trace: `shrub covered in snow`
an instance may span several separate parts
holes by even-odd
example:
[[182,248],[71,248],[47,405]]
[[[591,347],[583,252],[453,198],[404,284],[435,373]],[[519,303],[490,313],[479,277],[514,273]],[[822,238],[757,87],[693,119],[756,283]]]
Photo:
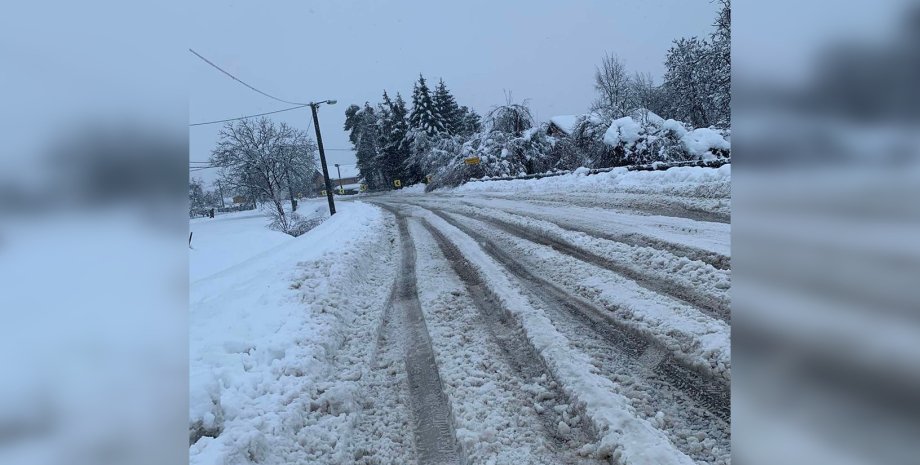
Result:
[[[603,133],[602,142],[607,147],[607,151],[595,148],[599,156],[593,160],[592,167],[597,168],[658,162],[667,162],[726,158],[730,156],[730,145],[721,132],[710,128],[701,128],[689,130],[681,123],[672,119],[665,120],[649,111],[642,117],[636,115],[623,117],[612,121]],[[588,136],[598,137],[596,132],[579,134],[583,137]]]

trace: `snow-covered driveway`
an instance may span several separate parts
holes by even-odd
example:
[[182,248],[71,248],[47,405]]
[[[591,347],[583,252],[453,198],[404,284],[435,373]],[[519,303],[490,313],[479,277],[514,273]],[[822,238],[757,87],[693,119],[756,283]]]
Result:
[[240,265],[192,284],[192,463],[416,463],[527,464],[533,463],[730,464],[730,316],[729,169],[696,168],[665,173],[613,173],[604,176],[470,184],[446,193],[397,192],[341,203],[340,213],[310,233],[288,241]]

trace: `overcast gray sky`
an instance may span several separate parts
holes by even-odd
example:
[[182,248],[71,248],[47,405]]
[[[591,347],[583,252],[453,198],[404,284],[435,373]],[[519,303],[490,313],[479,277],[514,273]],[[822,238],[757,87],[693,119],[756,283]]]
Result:
[[[268,93],[290,101],[338,99],[338,105],[320,107],[320,122],[326,148],[351,149],[344,128],[344,111],[349,104],[377,103],[384,88],[393,95],[399,90],[408,102],[413,82],[421,71],[430,82],[442,77],[461,105],[469,106],[481,114],[504,101],[504,91],[511,91],[515,100],[528,99],[535,116],[542,121],[554,115],[585,112],[593,98],[593,71],[605,52],[617,53],[632,71],[648,72],[660,82],[665,53],[674,38],[709,34],[718,6],[710,0],[660,0],[498,1],[476,0],[444,2],[328,0],[322,1],[225,2],[198,1],[187,4],[191,14],[190,47],[248,83]],[[186,51],[189,74],[189,121],[195,123],[275,110],[288,106],[248,90]],[[190,160],[206,160],[216,140],[219,125],[190,127]],[[273,115],[274,119],[306,129],[309,121],[309,108]],[[355,163],[352,152],[328,150],[329,163]],[[195,172],[193,176],[211,180],[210,172]]]

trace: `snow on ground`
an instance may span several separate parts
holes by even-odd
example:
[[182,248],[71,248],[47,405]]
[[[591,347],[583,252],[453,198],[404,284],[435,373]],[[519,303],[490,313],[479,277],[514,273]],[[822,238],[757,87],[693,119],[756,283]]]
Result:
[[580,405],[600,438],[600,443],[595,452],[619,462],[634,464],[691,464],[695,462],[676,449],[663,432],[637,416],[627,399],[615,392],[615,387],[610,380],[597,374],[589,358],[584,354],[573,349],[566,338],[553,325],[542,310],[532,306],[519,288],[494,260],[490,258],[474,240],[433,213],[427,212],[422,217],[452,241],[476,268],[504,306],[518,319],[529,339],[570,398]]
[[[271,217],[268,211],[263,209],[217,214],[215,218],[208,217],[191,219],[188,225],[193,234],[189,256],[189,278],[190,282],[215,274],[258,254],[293,239],[290,235],[270,229]],[[324,199],[300,200],[297,214],[308,218],[326,215],[326,204]]]
[[589,175],[587,169],[580,169],[570,174],[536,179],[477,182],[470,182],[452,189],[455,192],[510,192],[521,193],[538,192],[542,193],[557,192],[586,192],[601,193],[620,192],[653,193],[681,196],[712,197],[730,197],[731,164],[717,168],[693,167],[676,167],[660,171],[629,171],[625,168],[617,168],[607,172]]
[[[581,228],[631,243],[641,238],[641,242],[650,243],[654,246],[667,245],[693,249],[698,252],[726,258],[730,256],[730,224],[659,215],[645,215],[606,208],[588,207],[575,207],[558,203],[549,204],[507,199],[485,198],[468,196],[463,198],[463,203],[476,208],[484,213],[494,215],[500,210],[556,223],[560,223],[570,228]],[[458,205],[452,199],[428,195],[420,201],[433,205]]]
[[485,209],[466,206],[461,206],[456,210],[477,216],[483,216],[500,220],[504,223],[516,226],[562,244],[566,244],[602,258],[607,262],[614,262],[617,267],[678,290],[681,294],[712,307],[726,310],[730,304],[730,295],[731,271],[719,269],[705,262],[676,255],[668,251],[645,246],[637,246],[595,237],[580,232],[564,229],[551,222],[509,213],[496,209]]
[[[220,221],[201,221],[192,226],[203,232],[202,247],[191,254],[192,267],[201,275],[223,267],[223,271],[192,282],[190,293],[190,395],[189,399],[190,463],[201,465],[251,463],[278,464],[301,463],[352,463],[352,436],[361,412],[362,384],[373,339],[394,273],[392,221],[377,208],[358,202],[342,203],[337,214],[303,236],[287,239],[254,228],[262,220],[239,215]],[[238,253],[234,265],[227,256],[217,260],[212,256],[233,248],[234,244],[255,253]],[[209,239],[223,236],[222,240],[209,247]],[[239,233],[231,235],[234,225],[239,225]]]
[[421,194],[425,192],[426,184],[421,183],[417,183],[403,188],[395,191],[394,190],[393,194]]
[[533,243],[496,230],[488,224],[473,219],[451,214],[457,220],[481,233],[496,238],[503,247],[530,263],[532,268],[551,280],[577,292],[582,297],[597,303],[610,310],[618,320],[663,343],[672,352],[694,366],[726,379],[730,380],[730,327],[724,322],[707,316],[694,307],[642,287],[635,282],[610,271],[562,254],[550,247]]
[[[417,273],[432,279],[420,279],[418,291],[446,392],[449,397],[456,426],[456,435],[465,453],[473,463],[519,464],[554,463],[577,461],[588,463],[592,460],[575,454],[579,446],[571,436],[572,417],[578,418],[563,403],[559,419],[555,417],[550,432],[537,413],[552,409],[553,404],[546,405],[553,395],[547,384],[551,382],[545,375],[537,379],[528,379],[508,362],[501,349],[491,337],[487,321],[479,314],[467,292],[428,232],[416,221],[410,221],[409,228],[419,251]],[[568,441],[556,455],[547,443],[555,436],[562,436],[560,441]],[[565,422],[563,429],[566,434],[559,434],[559,422]]]

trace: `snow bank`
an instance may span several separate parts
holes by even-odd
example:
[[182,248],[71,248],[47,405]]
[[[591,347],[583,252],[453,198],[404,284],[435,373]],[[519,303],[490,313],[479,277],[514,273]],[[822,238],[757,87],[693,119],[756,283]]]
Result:
[[629,192],[640,193],[659,193],[682,196],[698,196],[714,198],[730,198],[731,164],[714,169],[701,167],[676,167],[661,171],[629,171],[625,168],[617,168],[610,171],[591,175],[587,169],[579,169],[570,174],[536,179],[470,182],[454,188],[454,192],[513,192],[517,193],[548,192],[580,192],[603,193]]
[[597,454],[611,458],[614,462],[641,465],[694,464],[692,460],[675,448],[663,432],[637,416],[625,397],[616,393],[612,381],[597,374],[588,356],[572,348],[567,338],[560,333],[542,311],[533,307],[519,289],[495,261],[491,259],[473,239],[431,212],[425,211],[424,218],[453,242],[478,271],[499,299],[502,306],[512,313],[520,322],[528,338],[572,401],[582,406],[586,416],[592,424],[600,439]]
[[[358,387],[353,381],[336,379],[330,365],[341,349],[356,314],[384,300],[389,287],[381,282],[391,275],[392,261],[388,238],[392,237],[383,214],[375,207],[356,202],[342,204],[337,214],[305,235],[285,241],[242,262],[193,283],[190,290],[190,383],[189,390],[190,464],[258,463],[314,463],[318,457],[348,457],[349,438],[358,408]],[[361,378],[360,367],[346,377],[352,380]],[[266,244],[248,244],[258,250]],[[242,231],[252,227],[241,222]],[[230,229],[231,221],[219,228]],[[253,237],[240,232],[240,237]],[[363,320],[373,319],[361,314]]]
[[392,192],[398,194],[419,194],[425,192],[426,184],[421,183],[417,183],[409,186],[403,188]]

